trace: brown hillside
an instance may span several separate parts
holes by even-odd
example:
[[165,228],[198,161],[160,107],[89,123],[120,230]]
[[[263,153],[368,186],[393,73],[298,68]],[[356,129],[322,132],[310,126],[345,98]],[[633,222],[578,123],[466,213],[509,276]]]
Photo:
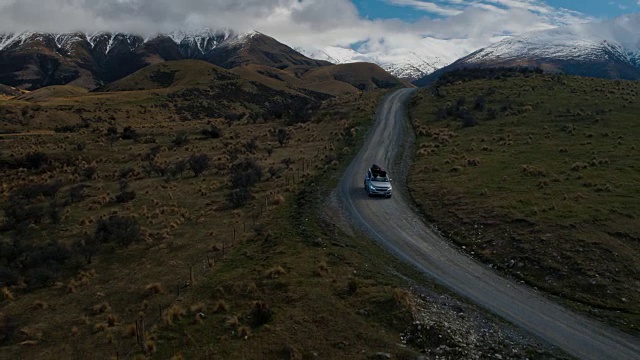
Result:
[[412,85],[396,78],[377,65],[372,63],[350,63],[314,69],[303,75],[302,79],[311,83],[320,83],[334,80],[349,84],[362,91],[370,91],[376,89],[383,89],[401,86],[411,87]]
[[100,92],[130,91],[137,90],[148,90],[161,89],[175,87],[206,86],[210,85],[214,81],[239,80],[238,76],[230,72],[215,65],[199,60],[180,60],[176,61],[163,62],[146,67],[120,80],[114,82],[96,90]]
[[21,95],[16,97],[15,100],[33,102],[40,102],[49,100],[53,98],[57,98],[72,97],[87,93],[89,91],[86,89],[81,87],[69,85],[55,85],[46,87],[27,93]]
[[2,84],[0,84],[0,99],[9,99],[14,97],[23,94],[24,92],[20,90],[13,87]]
[[266,35],[259,33],[254,33],[244,42],[231,43],[217,51],[208,55],[206,60],[210,62],[229,69],[234,67],[252,64],[264,65],[280,69],[289,69],[299,67],[306,69],[332,65],[328,62],[309,58],[303,55],[289,47]]

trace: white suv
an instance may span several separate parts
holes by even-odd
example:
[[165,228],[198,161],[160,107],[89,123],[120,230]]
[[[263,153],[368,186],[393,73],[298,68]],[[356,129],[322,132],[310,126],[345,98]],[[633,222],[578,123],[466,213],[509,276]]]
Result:
[[374,164],[367,172],[364,179],[364,187],[369,196],[379,195],[384,196],[388,198],[391,197],[392,191],[391,180],[388,176],[386,172],[379,167]]

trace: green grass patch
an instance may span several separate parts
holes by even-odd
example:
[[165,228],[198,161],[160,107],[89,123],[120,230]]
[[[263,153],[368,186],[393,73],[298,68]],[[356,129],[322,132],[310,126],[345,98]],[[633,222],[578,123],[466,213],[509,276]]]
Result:
[[411,118],[417,134],[416,157],[410,172],[409,186],[412,196],[427,217],[441,228],[445,234],[468,251],[531,285],[572,301],[577,306],[609,319],[620,327],[636,332],[640,312],[640,278],[637,271],[640,261],[640,161],[635,134],[640,134],[638,82],[616,81],[551,75],[527,74],[509,78],[460,82],[417,91],[411,102]]

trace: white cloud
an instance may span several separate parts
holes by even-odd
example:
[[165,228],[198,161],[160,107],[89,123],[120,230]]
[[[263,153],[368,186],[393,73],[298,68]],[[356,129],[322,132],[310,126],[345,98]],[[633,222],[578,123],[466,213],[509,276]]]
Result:
[[399,6],[405,6],[435,14],[448,16],[457,15],[461,13],[462,11],[458,9],[447,6],[443,6],[432,2],[416,0],[387,0],[388,3]]
[[[412,8],[426,16],[412,24],[398,19],[375,20],[363,18],[350,0],[100,0],[0,0],[0,33],[26,30],[56,32],[87,31],[110,31],[133,32],[147,35],[179,29],[218,28],[230,28],[240,31],[258,30],[294,47],[348,46],[357,43],[367,50],[396,52],[432,44],[441,44],[440,40],[453,40],[456,46],[446,50],[453,56],[462,56],[505,36],[579,22],[588,19],[583,15],[573,11],[551,7],[542,0],[383,0],[390,4]],[[437,15],[435,19],[428,15]]]

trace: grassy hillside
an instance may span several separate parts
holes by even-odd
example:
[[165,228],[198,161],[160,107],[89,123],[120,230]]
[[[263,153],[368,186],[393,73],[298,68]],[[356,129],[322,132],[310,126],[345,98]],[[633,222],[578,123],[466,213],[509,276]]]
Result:
[[[0,228],[2,298],[0,302],[0,358],[75,358],[93,354],[92,359],[129,354],[168,358],[180,352],[188,358],[213,356],[276,357],[282,352],[302,353],[315,351],[333,358],[367,349],[367,353],[394,349],[400,327],[391,325],[391,320],[409,324],[411,316],[402,296],[394,301],[394,285],[387,280],[373,280],[365,259],[345,247],[321,245],[341,241],[314,230],[314,238],[303,238],[294,221],[298,201],[296,195],[315,176],[332,173],[357,139],[352,138],[368,125],[380,94],[333,101],[303,124],[284,126],[285,118],[254,124],[247,119],[228,124],[223,118],[185,122],[161,121],[149,122],[138,118],[103,121],[57,133],[1,138],[2,191]],[[363,318],[355,311],[369,301],[369,314],[385,314],[381,321]],[[135,321],[145,319],[144,340],[137,346]],[[313,339],[319,331],[327,335],[324,339]],[[341,342],[349,344],[347,349],[333,346]],[[133,110],[122,102],[119,111]],[[393,353],[411,352],[397,348]]]
[[415,162],[412,166],[409,183],[411,194],[426,216],[466,252],[535,287],[553,294],[594,315],[608,318],[621,327],[637,333],[640,319],[640,187],[640,154],[637,142],[640,126],[637,115],[640,111],[640,82],[515,73],[491,74],[491,80],[464,75],[418,91],[412,99],[411,117],[418,136]]
[[26,92],[25,91],[9,86],[1,84],[0,85],[0,101],[3,100],[7,100],[15,98],[17,96],[21,95]]
[[[288,97],[272,88],[251,83],[251,87],[213,89],[196,87],[84,94],[74,97],[52,98],[38,104],[10,101],[2,106],[4,127],[21,131],[0,136],[0,359],[211,358],[279,359],[290,358],[361,359],[387,357],[415,360],[419,353],[465,358],[488,351],[516,358],[563,356],[423,279],[365,237],[350,229],[326,196],[337,182],[342,168],[361,143],[383,92],[377,91],[325,99],[317,107],[296,109],[305,98]],[[230,111],[219,117],[206,111],[220,108]],[[242,116],[226,116],[239,110],[246,111]]]
[[400,86],[407,87],[412,87],[408,83],[398,79],[387,72],[377,65],[372,63],[349,63],[312,69],[301,76],[302,79],[309,82],[316,83],[331,81],[338,81],[347,83],[362,91],[368,91],[376,89],[381,89],[392,88]]
[[234,80],[238,81],[239,78],[227,70],[201,60],[182,60],[178,61],[163,62],[146,67],[124,78],[109,84],[97,90],[99,92],[129,91],[136,90],[148,90],[170,88],[175,87],[204,86],[208,86],[217,81]]
[[15,100],[19,101],[36,102],[41,102],[49,100],[49,99],[71,97],[81,95],[86,93],[89,91],[87,89],[70,85],[55,85],[41,88],[37,90],[26,93],[15,97]]

